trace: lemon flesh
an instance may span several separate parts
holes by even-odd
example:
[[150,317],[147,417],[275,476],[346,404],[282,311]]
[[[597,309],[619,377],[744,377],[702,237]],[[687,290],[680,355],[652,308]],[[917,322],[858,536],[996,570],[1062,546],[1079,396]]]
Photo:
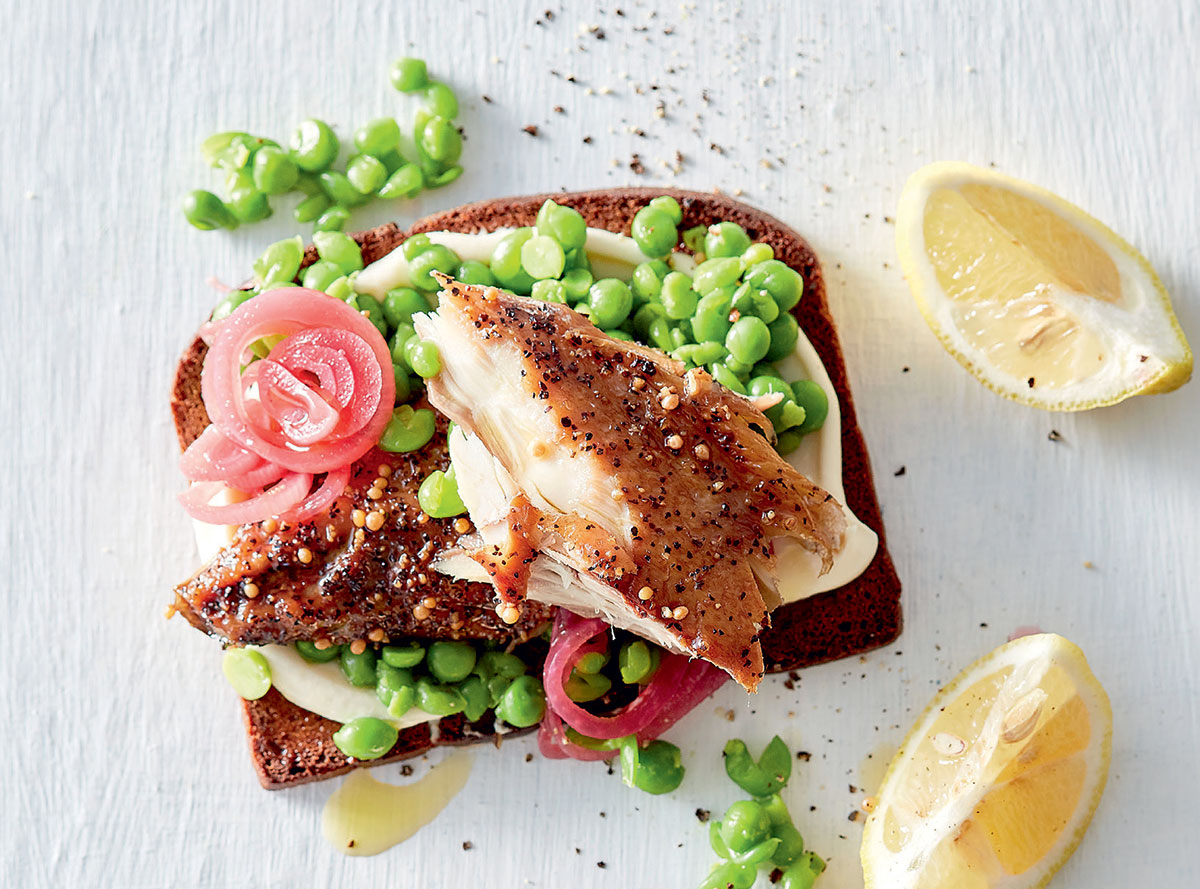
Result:
[[897,240],[901,263],[920,310],[945,347],[981,381],[1003,395],[1033,406],[1057,410],[1079,410],[1114,403],[1132,395],[1169,391],[1189,380],[1193,359],[1162,284],[1146,260],[1122,239],[1078,208],[1037,186],[965,164],[945,163],[926,166],[911,177],[902,195],[897,217]]
[[971,666],[936,697],[892,762],[864,831],[862,857],[867,889],[1021,889],[1043,885],[1073,851],[1091,819],[1106,781],[1111,747],[1111,712],[1106,694],[1089,669],[1080,649],[1058,635],[1038,634],[1008,643]]

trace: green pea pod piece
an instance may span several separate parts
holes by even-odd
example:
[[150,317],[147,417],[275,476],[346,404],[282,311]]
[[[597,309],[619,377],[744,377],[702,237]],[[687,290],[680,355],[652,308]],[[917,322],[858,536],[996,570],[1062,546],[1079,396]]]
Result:
[[663,794],[677,789],[682,782],[685,770],[681,762],[681,755],[678,747],[660,739],[653,740],[644,747],[640,747],[635,736],[630,736],[622,740],[620,756],[623,783],[655,795]]
[[256,700],[264,696],[271,687],[271,673],[269,665],[265,657],[257,651],[245,649],[232,648],[225,652],[222,661],[222,670],[227,680],[241,698],[248,700]]
[[459,683],[459,691],[466,703],[463,713],[468,721],[473,722],[478,721],[489,708],[490,702],[490,694],[483,680],[479,676],[473,675]]
[[414,410],[410,405],[402,405],[394,410],[392,418],[385,427],[379,442],[379,448],[394,453],[404,453],[418,450],[430,441],[435,431],[435,419],[432,411],[424,408]]
[[323,663],[331,661],[339,657],[341,649],[341,645],[331,645],[323,649],[317,648],[314,642],[303,640],[295,643],[296,650],[305,660],[311,663]]

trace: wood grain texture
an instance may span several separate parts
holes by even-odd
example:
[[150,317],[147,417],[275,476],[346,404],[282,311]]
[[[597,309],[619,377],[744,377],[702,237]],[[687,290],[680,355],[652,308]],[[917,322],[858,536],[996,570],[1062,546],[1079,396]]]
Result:
[[[1116,716],[1113,776],[1090,834],[1054,886],[1192,883],[1186,801],[1200,789],[1200,600],[1194,580],[1200,565],[1200,386],[1079,416],[1045,415],[1000,400],[962,373],[923,325],[896,270],[890,214],[907,173],[933,159],[969,159],[1047,185],[1111,225],[1147,254],[1172,292],[1184,331],[1200,333],[1200,255],[1195,238],[1200,92],[1193,70],[1200,20],[1195,3],[1036,3],[718,3],[632,3],[541,19],[546,3],[224,3],[45,3],[6,6],[5,101],[0,104],[0,257],[9,271],[0,336],[5,512],[0,590],[8,625],[1,664],[6,752],[1,770],[0,861],[5,885],[94,887],[363,885],[683,886],[696,884],[711,860],[694,808],[722,809],[736,794],[714,766],[731,731],[759,744],[775,732],[813,757],[798,766],[788,796],[808,843],[832,859],[826,889],[860,886],[854,810],[863,759],[897,741],[938,685],[1022,623],[1038,623],[1080,642],[1111,694]],[[172,502],[179,485],[166,394],[173,363],[213,295],[202,283],[209,274],[236,281],[265,243],[293,232],[286,203],[269,223],[230,234],[194,232],[181,222],[176,201],[188,188],[216,184],[194,153],[205,134],[234,126],[281,137],[308,114],[325,116],[344,133],[371,116],[412,111],[386,84],[386,63],[406,51],[421,53],[462,95],[468,174],[448,189],[356,216],[356,226],[415,217],[490,195],[638,184],[734,190],[806,235],[821,255],[905,596],[906,632],[899,642],[860,661],[807,669],[794,690],[773,679],[751,703],[728,688],[717,702],[737,714],[732,726],[704,708],[674,732],[691,772],[679,792],[655,798],[629,792],[602,768],[524,760],[531,741],[479,750],[468,790],[411,843],[373,860],[342,859],[319,839],[319,814],[330,784],[267,795],[247,767],[238,713],[209,640],[159,616],[171,585],[195,565],[189,529]]]

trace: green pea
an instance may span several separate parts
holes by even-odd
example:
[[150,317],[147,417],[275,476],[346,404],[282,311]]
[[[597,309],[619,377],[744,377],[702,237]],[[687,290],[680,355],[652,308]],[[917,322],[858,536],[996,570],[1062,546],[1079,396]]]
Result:
[[796,450],[804,437],[797,430],[792,429],[777,434],[775,446],[776,451],[782,456],[786,456]]
[[747,385],[748,393],[752,396],[757,397],[772,394],[780,394],[789,399],[793,396],[791,388],[784,380],[773,374],[763,374],[751,378]]
[[451,686],[434,683],[428,679],[423,678],[417,681],[416,699],[420,709],[432,715],[442,717],[461,712],[466,708],[466,702],[459,690]]
[[538,234],[553,238],[566,251],[583,248],[586,242],[586,223],[581,214],[573,208],[561,205],[548,199],[540,208],[535,221]]
[[414,389],[407,370],[403,365],[393,362],[392,366],[393,370],[395,387],[394,401],[394,405],[401,405],[409,401],[412,397]]
[[688,229],[683,233],[682,238],[684,244],[693,254],[702,254],[704,250],[704,243],[707,232],[707,228],[701,224]]
[[596,700],[607,694],[611,688],[611,680],[605,675],[582,672],[576,667],[571,673],[564,685],[564,689],[569,698],[576,703],[584,703]]
[[480,719],[490,706],[490,694],[483,680],[477,676],[470,676],[459,684],[458,689],[464,700],[465,704],[463,712],[468,722],[474,722]]
[[313,243],[320,258],[337,266],[346,274],[362,269],[364,265],[360,246],[354,239],[340,232],[318,232],[313,235]]
[[565,255],[559,243],[551,237],[543,235],[536,235],[523,244],[521,250],[521,265],[534,280],[547,279],[556,279],[562,274],[565,262]]
[[382,304],[371,295],[367,294],[356,293],[349,296],[346,301],[349,305],[358,310],[369,319],[383,337],[387,337],[388,327],[383,309]]
[[292,135],[289,144],[291,158],[301,170],[316,172],[324,170],[335,160],[340,147],[340,143],[333,131],[325,122],[315,119],[303,121]]
[[247,649],[231,648],[225,652],[222,661],[222,670],[228,682],[244,700],[256,700],[264,696],[271,689],[271,671],[266,659],[260,652]]
[[743,395],[747,394],[747,390],[743,384],[731,370],[723,364],[717,363],[711,367],[710,372],[714,380],[729,389]]
[[752,315],[759,318],[769,325],[780,316],[780,310],[777,304],[768,292],[764,290],[755,290],[743,283],[735,292],[733,307],[741,315]]
[[418,491],[418,502],[424,512],[434,518],[447,518],[457,516],[467,511],[459,494],[453,467],[448,471],[434,470],[422,482]]
[[306,223],[314,221],[331,206],[331,200],[323,192],[305,198],[296,207],[292,213],[297,222]]
[[718,288],[735,284],[741,276],[741,269],[738,259],[731,257],[721,257],[707,260],[695,268],[693,279],[693,286],[701,295],[706,295]]
[[594,280],[592,273],[588,270],[583,268],[571,268],[565,272],[562,278],[562,283],[569,301],[574,303],[585,298]]
[[627,342],[636,342],[635,338],[630,334],[618,328],[601,331],[606,335],[614,339]]
[[445,683],[456,683],[468,677],[475,667],[475,647],[468,642],[451,642],[439,641],[431,644],[425,656],[425,661],[434,678],[441,680]]
[[750,238],[742,227],[736,223],[722,222],[709,226],[706,233],[704,251],[709,259],[720,257],[740,257],[751,244]]
[[485,678],[499,676],[509,679],[513,679],[526,673],[529,668],[520,657],[509,652],[493,650],[483,652],[477,659],[476,671]]
[[765,243],[757,242],[749,245],[739,258],[744,272],[757,264],[774,258],[774,252],[772,247]]
[[620,649],[618,655],[618,664],[621,677],[626,684],[635,684],[648,682],[656,671],[660,660],[660,649],[656,646],[650,646],[644,641],[639,639],[624,643]]
[[404,163],[391,173],[378,191],[378,196],[384,199],[411,198],[417,195],[425,185],[424,178],[418,165],[410,163]]
[[803,408],[806,414],[804,422],[797,431],[802,435],[808,434],[821,428],[827,418],[829,409],[829,401],[825,390],[818,384],[811,380],[801,380],[792,384],[792,390],[796,404]]
[[725,346],[731,355],[739,361],[751,365],[764,357],[769,349],[770,341],[770,334],[766,324],[761,319],[751,316],[739,318],[731,327],[725,339]]
[[393,667],[407,669],[414,667],[420,663],[426,656],[425,648],[415,641],[405,645],[383,645],[381,652],[381,657],[384,662]]
[[462,283],[483,286],[493,286],[496,282],[489,267],[485,263],[475,260],[463,260],[454,274],[455,279]]
[[258,190],[268,195],[278,195],[290,191],[298,179],[299,170],[296,164],[282,149],[271,146],[265,146],[255,153],[253,164],[253,179]]
[[456,253],[449,248],[439,244],[432,244],[409,262],[409,275],[412,286],[420,290],[431,292],[437,291],[442,285],[431,274],[436,271],[450,276],[457,271],[460,261]]
[[388,173],[386,167],[379,159],[368,154],[359,154],[351,158],[347,163],[346,176],[355,189],[364,195],[371,195],[385,184],[388,178]]
[[264,289],[277,282],[290,282],[296,277],[304,254],[304,246],[301,238],[297,236],[271,244],[252,266],[254,273]]
[[806,412],[804,408],[798,405],[794,401],[786,400],[771,410],[776,411],[776,416],[770,416],[770,411],[768,414],[777,433],[793,428],[801,428],[806,418]]
[[305,171],[301,171],[298,176],[296,182],[293,187],[293,190],[310,197],[324,193],[318,177],[312,173]]
[[590,287],[588,296],[592,322],[602,328],[618,327],[630,313],[633,301],[630,289],[623,281],[615,278],[605,278],[597,281]]
[[[247,133],[236,131],[227,131],[214,134],[208,137],[201,143],[200,150],[201,155],[207,165],[214,168],[220,166],[224,160],[227,152],[236,145],[243,145],[244,141],[252,138]],[[249,159],[249,153],[248,148],[244,148],[247,156],[237,167],[244,166]]]
[[748,381],[751,375],[752,365],[739,361],[734,356],[730,355],[723,360],[722,364],[740,380],[744,382]]
[[664,271],[660,275],[660,266],[667,265],[658,261],[647,261],[639,264],[634,268],[631,279],[631,288],[636,299],[643,303],[658,298],[662,290],[663,280],[668,272]]
[[341,645],[330,645],[322,649],[316,647],[315,643],[307,640],[300,640],[295,643],[296,652],[309,663],[325,663],[340,657]]
[[521,250],[524,244],[533,237],[533,228],[523,227],[513,231],[500,240],[493,251],[490,264],[492,273],[500,285],[518,293],[530,293],[534,279],[521,267]]
[[584,246],[567,249],[567,256],[566,269],[582,269],[592,273],[592,269],[590,259]]
[[639,210],[635,215],[631,225],[631,236],[641,252],[652,259],[668,255],[678,242],[678,232],[675,224],[668,214],[657,208],[647,206]]
[[392,86],[398,91],[405,93],[410,93],[424,88],[428,85],[427,68],[426,63],[422,59],[411,57],[403,57],[392,63],[389,74]]
[[649,202],[649,206],[666,214],[671,220],[674,225],[678,226],[682,221],[682,211],[680,206],[676,199],[667,195],[661,195],[654,198]]
[[776,885],[777,889],[811,889],[817,877],[825,868],[825,862],[815,853],[810,851],[803,854],[796,862],[786,869],[780,880]]
[[409,287],[399,287],[388,291],[383,302],[384,315],[389,325],[393,328],[410,323],[414,314],[429,312],[430,306],[426,297]]
[[355,654],[348,645],[342,648],[339,658],[339,663],[345,677],[350,684],[359,687],[368,687],[375,686],[377,681],[376,666],[378,655],[375,649],[368,647],[360,654]]
[[376,694],[381,703],[397,718],[404,715],[412,706],[415,701],[415,683],[411,670],[395,667],[382,660],[376,663]]
[[563,304],[567,304],[567,292],[561,281],[550,279],[544,279],[533,282],[530,294],[532,298],[545,302],[553,302]]
[[319,180],[325,193],[336,204],[348,207],[360,206],[368,201],[367,195],[358,189],[344,172],[336,170],[325,170],[319,174]]
[[389,342],[389,346],[394,362],[408,368],[406,348],[410,339],[416,336],[415,329],[411,323],[401,321],[396,327]]
[[727,351],[721,343],[705,341],[696,344],[692,353],[693,356],[691,360],[697,365],[706,365],[720,361],[726,357]]
[[431,158],[440,162],[450,164],[458,160],[462,152],[462,135],[451,121],[444,117],[433,116],[425,124],[420,135],[420,148]]
[[257,295],[258,291],[254,290],[239,290],[231,291],[214,309],[211,315],[211,320],[216,321],[229,316],[242,304]]
[[349,219],[349,210],[345,207],[335,204],[324,211],[314,222],[314,233],[325,231],[342,231]]
[[185,217],[190,224],[201,230],[212,230],[218,228],[235,229],[238,225],[238,221],[217,195],[207,190],[196,190],[189,193],[183,201],[183,210]]
[[794,316],[784,311],[774,321],[768,322],[768,328],[770,335],[770,345],[765,357],[767,361],[777,361],[793,353],[799,337],[799,328]]
[[720,822],[720,835],[726,846],[735,854],[743,853],[764,842],[769,836],[771,824],[768,814],[762,806],[753,800],[739,800],[730,805]]
[[430,188],[437,188],[442,187],[451,183],[461,176],[464,171],[460,165],[454,165],[441,172],[434,175],[429,179],[428,184]]
[[433,81],[425,89],[425,103],[430,113],[438,117],[449,119],[457,117],[459,106],[457,96],[451,88],[442,82]]
[[642,341],[647,341],[649,337],[649,329],[653,322],[666,317],[665,309],[660,303],[652,302],[643,305],[634,313],[632,325],[634,331]]
[[546,702],[544,690],[540,681],[533,676],[523,675],[513,679],[505,691],[496,707],[496,715],[508,724],[518,728],[529,727],[541,721],[545,714]]
[[230,174],[226,180],[226,187],[229,197],[226,207],[239,222],[246,223],[260,221],[271,215],[271,209],[266,196],[255,187],[252,174],[245,170],[238,170]]
[[330,283],[325,289],[325,293],[338,299],[345,301],[354,295],[353,285],[349,276],[342,275]]
[[732,302],[732,296],[723,290],[717,290],[701,298],[692,317],[693,334],[697,342],[720,342],[723,346],[732,325],[729,319]]
[[680,320],[690,318],[695,312],[698,306],[699,295],[692,288],[692,280],[685,274],[678,272],[671,272],[663,278],[660,298],[669,319]]
[[804,851],[804,841],[802,836],[796,828],[790,823],[772,827],[772,833],[779,842],[771,858],[773,864],[784,869],[795,862]]
[[435,429],[435,418],[432,411],[424,408],[414,410],[410,405],[403,405],[395,409],[379,440],[379,447],[387,452],[402,453],[415,451],[425,446],[433,436]]
[[354,132],[354,145],[360,153],[382,159],[389,152],[394,151],[399,144],[401,135],[399,126],[394,118],[388,117],[381,117],[372,120],[361,126]]
[[671,792],[679,787],[686,771],[682,765],[680,749],[676,745],[660,740],[653,740],[644,747],[640,747],[635,736],[622,740],[620,756],[622,779],[626,786],[635,787],[655,795]]
[[771,259],[755,265],[747,270],[744,280],[754,289],[768,291],[778,304],[780,309],[785,312],[789,310],[799,302],[803,289],[803,280],[797,272],[779,260]]
[[439,349],[436,344],[430,341],[419,340],[406,349],[406,357],[409,365],[416,374],[424,379],[428,379],[439,374],[442,368]]
[[359,717],[343,725],[332,736],[335,745],[347,756],[357,760],[373,760],[383,756],[397,743],[399,731],[389,723],[374,717]]
[[674,330],[666,316],[656,317],[650,324],[648,331],[648,338],[651,344],[664,351],[671,351],[683,344],[675,340],[672,335]]
[[411,262],[422,252],[431,246],[432,242],[428,235],[423,233],[419,233],[410,237],[403,242],[402,251],[404,257],[406,261]]
[[755,796],[767,796],[777,792],[785,786],[791,774],[791,757],[787,747],[778,736],[773,736],[757,762],[750,754],[744,742],[739,739],[732,739],[725,746],[723,753],[726,773],[732,781],[748,793]]

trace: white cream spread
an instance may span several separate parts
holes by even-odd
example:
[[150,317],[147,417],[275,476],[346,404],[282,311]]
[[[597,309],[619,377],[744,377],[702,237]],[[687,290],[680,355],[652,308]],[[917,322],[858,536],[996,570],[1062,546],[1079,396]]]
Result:
[[[806,436],[786,460],[807,478],[830,493],[844,509],[847,525],[842,549],[836,553],[830,570],[821,576],[819,558],[796,544],[782,546],[777,553],[779,596],[785,604],[845,585],[863,572],[874,558],[879,538],[846,507],[842,475],[841,420],[838,396],[815,349],[801,330],[794,353],[776,363],[785,378],[814,380],[824,390],[829,402],[828,416],[820,430]],[[257,648],[270,663],[273,686],[287,699],[309,711],[341,723],[360,716],[376,716],[402,728],[439,718],[413,708],[400,721],[387,712],[372,689],[355,688],[347,683],[336,661],[324,664],[309,664],[290,646],[273,645]],[[634,266],[648,259],[631,238],[601,229],[588,228],[586,248],[595,276],[628,279]],[[356,276],[355,289],[382,299],[390,289],[410,284],[408,265],[399,247],[366,267]],[[487,262],[501,239],[513,229],[474,233],[429,232],[430,241],[452,249],[461,258]],[[194,522],[201,559],[207,561],[232,540],[234,526],[217,526]],[[695,266],[691,255],[674,252],[668,260],[673,269],[690,273]],[[466,559],[450,559],[442,569],[470,574],[478,564]]]

